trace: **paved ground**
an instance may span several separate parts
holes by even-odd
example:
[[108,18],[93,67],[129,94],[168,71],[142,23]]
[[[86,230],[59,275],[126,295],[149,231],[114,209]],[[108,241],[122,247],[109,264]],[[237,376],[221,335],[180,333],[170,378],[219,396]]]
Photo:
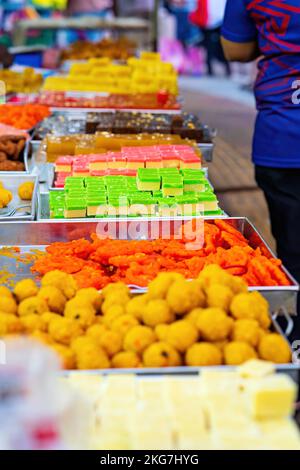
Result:
[[256,185],[253,173],[253,166],[251,162],[251,147],[252,135],[255,118],[254,100],[251,93],[240,91],[236,85],[225,79],[193,78],[182,78],[181,87],[186,109],[201,115],[203,122],[218,129],[214,162],[208,165],[210,178],[216,190],[222,207],[231,216],[246,216],[253,222],[271,246],[274,248],[274,241],[271,234],[267,208],[263,195]]

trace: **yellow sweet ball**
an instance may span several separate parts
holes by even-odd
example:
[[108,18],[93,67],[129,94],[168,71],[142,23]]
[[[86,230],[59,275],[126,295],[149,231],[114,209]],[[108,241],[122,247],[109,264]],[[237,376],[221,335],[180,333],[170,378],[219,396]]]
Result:
[[163,272],[158,274],[156,278],[149,283],[148,288],[148,292],[147,294],[150,299],[165,299],[169,289],[174,282],[179,280],[184,281],[184,277],[178,273],[167,273]]
[[92,303],[93,307],[95,308],[96,312],[101,312],[101,308],[103,300],[103,298],[101,294],[97,289],[91,287],[89,288],[83,288],[78,290],[75,297],[76,298],[82,299],[88,302]]
[[222,341],[217,341],[210,343],[216,346],[221,352],[223,352],[225,347],[229,342],[228,340],[220,340]]
[[230,310],[233,317],[237,319],[245,319],[245,318],[257,320],[263,328],[267,328],[271,325],[271,320],[269,314],[269,307],[268,303],[260,293],[256,292],[248,292],[246,293],[242,293],[235,296],[231,303]]
[[51,348],[58,354],[62,368],[67,370],[71,370],[76,368],[76,360],[74,352],[68,347],[58,343],[51,343]]
[[95,324],[91,326],[86,330],[86,335],[91,338],[93,338],[99,345],[99,341],[103,334],[107,331],[108,331],[106,326],[102,324]]
[[233,320],[229,317],[226,314],[222,309],[216,308],[206,308],[208,309],[203,309],[198,318],[196,326],[200,334],[200,337],[208,341],[218,341],[226,339],[230,335],[233,325]]
[[21,184],[18,189],[18,194],[20,198],[20,199],[30,201],[28,200],[32,200],[32,199],[34,188],[34,183],[32,182],[25,182]]
[[181,365],[181,358],[179,354],[176,349],[166,342],[160,341],[161,342],[156,342],[150,345],[143,353],[143,363],[145,367],[176,367]]
[[68,301],[65,306],[64,315],[66,318],[74,320],[78,323],[79,326],[85,329],[92,325],[93,325],[95,319],[96,313],[94,308],[91,303],[87,303],[85,300],[74,298]]
[[165,324],[170,323],[175,319],[174,315],[166,301],[162,299],[154,299],[149,301],[146,305],[144,309],[142,319],[146,326],[154,327],[157,325],[165,323]]
[[110,367],[110,362],[108,357],[104,350],[94,342],[90,341],[89,343],[82,344],[81,347],[77,347],[75,351],[76,364],[78,369],[83,370],[94,369],[92,370],[101,369],[106,369]]
[[218,265],[216,264],[211,264],[207,266],[199,273],[198,279],[204,291],[206,292],[206,289],[212,284],[219,284],[224,286],[228,286],[230,281],[230,275]]
[[66,298],[59,289],[54,286],[44,286],[46,287],[41,287],[37,295],[37,297],[43,300],[44,300],[47,305],[47,310],[55,313],[62,314],[64,313],[64,309],[66,304]]
[[13,296],[11,292],[8,288],[4,286],[0,286],[0,298],[4,297],[13,298]]
[[46,332],[47,330],[47,326],[45,322],[43,320],[41,315],[35,314],[30,314],[28,315],[22,316],[20,320],[23,327],[23,331],[28,334],[33,332],[36,330],[40,330]]
[[201,308],[198,308],[194,309],[186,315],[184,317],[185,320],[190,322],[192,325],[196,326],[197,324],[198,319],[200,314],[202,313],[203,309]]
[[77,283],[76,282],[72,275],[71,275],[59,270],[54,270],[45,274],[42,279],[41,283],[42,287],[51,286],[57,287],[63,294],[68,300],[74,297],[78,289]]
[[123,344],[124,350],[132,351],[138,353],[136,354],[141,354],[146,348],[156,341],[156,336],[152,329],[146,326],[138,325],[129,330],[126,334],[124,338],[124,342]]
[[4,297],[0,297],[0,311],[3,312],[10,314],[16,314],[18,309],[16,301],[12,298],[14,297],[2,296]]
[[11,192],[3,188],[0,188],[0,209],[5,208],[11,201],[13,197]]
[[170,325],[166,324],[158,324],[160,325],[156,325],[154,329],[155,334],[160,341],[165,341],[166,339],[169,328]]
[[81,334],[83,335],[77,337],[71,341],[70,346],[71,350],[76,353],[76,351],[81,349],[82,348],[86,345],[88,345],[92,342],[96,344],[97,346],[97,341],[94,340],[94,338],[86,335]]
[[250,294],[252,294],[252,298],[255,299],[257,304],[260,308],[260,313],[258,319],[258,321],[263,329],[267,330],[271,327],[272,322],[269,309],[269,304],[267,300],[260,293],[256,291],[255,291]]
[[31,314],[35,314],[40,315],[43,313],[48,311],[48,308],[46,302],[42,299],[36,296],[31,297],[27,298],[20,303],[18,307],[18,312],[19,316],[22,316]]
[[82,335],[83,331],[78,322],[71,318],[60,317],[51,321],[49,325],[48,330],[50,335],[53,339],[55,341],[63,344],[68,345],[76,338]]
[[[39,330],[36,330],[31,333],[30,334],[30,338],[32,338],[38,341],[43,344],[48,345],[52,345],[53,343],[53,341],[50,335],[47,333],[43,331]],[[24,319],[28,316],[25,316]]]
[[286,340],[277,333],[271,333],[263,336],[259,343],[258,350],[260,358],[267,361],[271,361],[275,363],[282,364],[289,363],[291,360],[291,352],[288,344]]
[[129,330],[135,326],[139,324],[138,320],[134,317],[130,315],[125,314],[123,315],[118,317],[112,322],[111,326],[111,330],[116,332],[120,334],[123,338]]
[[111,283],[104,287],[101,292],[104,297],[105,298],[111,295],[111,294],[116,295],[124,294],[126,296],[130,296],[130,290],[127,285],[121,282],[116,282],[118,283]]
[[112,360],[111,364],[113,368],[119,369],[126,368],[137,368],[141,366],[141,360],[140,358],[135,352],[131,351],[123,351],[118,353],[112,358]]
[[257,355],[255,349],[246,342],[238,341],[229,342],[225,347],[224,352],[225,364],[233,366],[242,364],[247,361],[251,359],[256,359]]
[[103,317],[103,323],[107,328],[111,327],[112,324],[115,319],[121,316],[125,315],[125,310],[123,306],[121,305],[112,305],[107,311],[105,315]]
[[135,317],[139,320],[142,320],[143,315],[143,311],[145,307],[145,306],[149,300],[149,298],[147,294],[142,294],[144,295],[138,295],[129,300],[125,307],[125,311],[126,313]]
[[99,340],[99,344],[109,357],[111,357],[118,353],[122,348],[122,338],[121,334],[115,331],[110,331],[106,330],[100,337]]
[[37,295],[39,290],[35,282],[31,279],[25,279],[20,281],[16,284],[14,289],[14,293],[18,300],[20,302],[24,300],[29,297],[33,297]]
[[248,286],[247,284],[241,277],[230,275],[229,285],[228,285],[234,294],[235,295],[248,292]]
[[198,281],[192,281],[180,280],[174,282],[169,289],[166,298],[168,304],[172,311],[179,315],[183,315],[187,313],[195,308],[200,307],[204,307],[206,302],[205,296]]
[[232,337],[233,341],[240,341],[248,343],[255,348],[258,344],[260,339],[260,331],[259,324],[256,320],[248,319],[242,319],[236,321],[233,326]]
[[23,328],[23,327],[20,320],[17,316],[10,314],[0,312],[0,336],[4,336],[10,334],[14,334],[22,332]]
[[49,326],[49,325],[51,321],[57,318],[60,318],[61,316],[55,313],[47,311],[47,312],[42,313],[40,316],[44,324],[46,329],[44,330],[47,331]]
[[216,366],[222,364],[222,353],[218,347],[213,344],[205,342],[196,343],[191,346],[186,352],[185,357],[185,362],[187,366],[195,367],[206,366]]
[[211,284],[206,290],[206,299],[208,307],[213,307],[220,308],[227,312],[229,311],[230,305],[234,296],[232,290],[228,287],[221,284]]
[[120,293],[111,293],[105,297],[105,300],[104,300],[101,308],[104,315],[106,315],[111,307],[115,305],[122,306],[125,312],[125,307],[130,300],[130,297],[126,294],[121,291]]
[[184,352],[193,344],[197,342],[198,336],[198,332],[196,327],[186,320],[178,320],[170,325],[166,337],[166,342],[175,348],[178,352]]

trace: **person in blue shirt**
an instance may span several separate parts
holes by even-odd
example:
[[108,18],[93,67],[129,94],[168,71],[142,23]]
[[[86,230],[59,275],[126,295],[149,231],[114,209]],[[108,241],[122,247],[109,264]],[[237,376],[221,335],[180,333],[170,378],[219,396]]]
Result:
[[255,93],[258,111],[253,140],[253,158],[257,183],[264,192],[269,209],[273,234],[277,243],[277,253],[294,277],[300,282],[300,147],[298,143],[300,138],[300,0],[227,0],[224,23],[222,29],[222,42],[226,57],[232,61],[248,62],[258,58],[258,73],[255,85]]

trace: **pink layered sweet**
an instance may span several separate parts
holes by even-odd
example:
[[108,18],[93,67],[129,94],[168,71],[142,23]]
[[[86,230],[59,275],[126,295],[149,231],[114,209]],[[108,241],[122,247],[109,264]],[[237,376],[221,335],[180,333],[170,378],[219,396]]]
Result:
[[62,173],[58,173],[55,181],[54,186],[58,188],[64,188],[65,184],[65,182],[66,178],[72,176],[72,173],[70,172],[64,172]]
[[127,155],[127,168],[129,169],[133,169],[144,168],[145,166],[145,159],[144,155],[140,154],[131,155]]
[[124,155],[120,152],[110,152],[108,155],[108,168],[111,169],[115,169],[126,168],[127,165],[126,156]]
[[161,156],[163,163],[163,167],[167,168],[171,168],[178,167],[179,165],[179,156],[176,152],[171,150],[166,150],[168,151],[162,151]]
[[180,156],[180,168],[200,169],[201,167],[201,162],[200,157],[195,154],[196,155],[182,154]]
[[62,157],[58,157],[55,163],[55,171],[60,173],[63,172],[70,172],[72,171],[73,157],[71,156],[60,156]]
[[162,158],[158,153],[154,154],[150,154],[147,152],[145,156],[145,160],[146,168],[162,168],[163,166]]
[[72,173],[74,177],[82,177],[89,176],[90,174],[90,172],[89,167],[87,163],[73,163],[73,171]]
[[89,155],[89,167],[90,171],[99,171],[106,170],[108,166],[108,155],[106,154],[91,154],[93,155]]

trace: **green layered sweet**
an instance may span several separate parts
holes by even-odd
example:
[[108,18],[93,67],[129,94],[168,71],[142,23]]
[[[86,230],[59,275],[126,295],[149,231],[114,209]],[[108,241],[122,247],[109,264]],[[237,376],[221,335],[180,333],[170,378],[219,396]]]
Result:
[[139,170],[138,168],[137,179],[137,186],[140,191],[156,191],[160,189],[161,185],[161,178],[157,169],[148,169],[140,168]]

